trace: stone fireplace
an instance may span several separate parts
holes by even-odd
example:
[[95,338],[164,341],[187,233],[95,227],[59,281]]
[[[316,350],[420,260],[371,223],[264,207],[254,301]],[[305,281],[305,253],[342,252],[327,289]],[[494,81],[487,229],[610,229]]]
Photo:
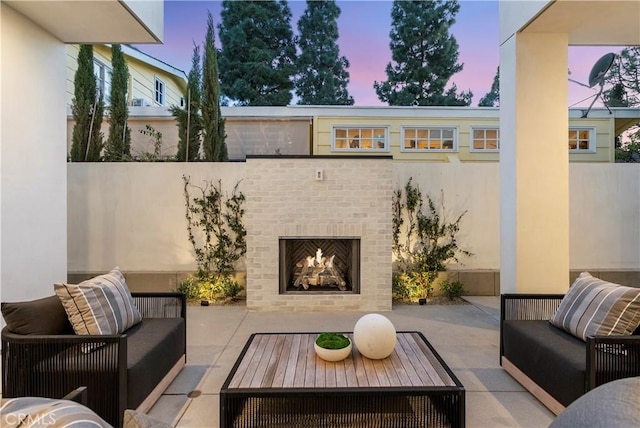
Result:
[[267,310],[326,311],[336,310],[379,311],[391,310],[392,240],[392,218],[391,205],[393,189],[392,158],[379,156],[248,156],[242,189],[246,197],[247,252],[246,256],[247,286],[247,307],[251,310]]
[[290,237],[285,237],[279,239],[279,274],[280,294],[329,293],[353,293],[358,294],[360,290],[360,238],[332,237],[323,237],[319,238],[311,237],[300,238]]

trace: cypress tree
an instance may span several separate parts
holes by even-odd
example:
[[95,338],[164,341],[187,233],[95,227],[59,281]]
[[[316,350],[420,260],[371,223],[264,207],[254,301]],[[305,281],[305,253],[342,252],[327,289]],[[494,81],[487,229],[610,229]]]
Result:
[[499,106],[500,100],[499,72],[499,67],[498,67],[492,83],[490,91],[480,100],[478,106],[483,107],[492,107]]
[[225,131],[225,122],[221,115],[220,104],[220,89],[218,69],[217,52],[215,45],[215,35],[212,15],[208,11],[207,30],[204,48],[203,67],[203,94],[202,107],[203,129],[203,147],[204,157],[206,161],[222,162],[228,160],[228,155],[225,140],[226,136]]
[[192,57],[192,66],[187,79],[187,90],[183,97],[186,101],[184,109],[178,106],[173,106],[169,109],[177,121],[179,139],[178,144],[177,161],[194,161],[199,159],[200,140],[202,129],[202,120],[200,116],[199,110],[201,106],[201,85],[200,50],[198,46],[194,45]]
[[458,63],[458,44],[449,31],[451,26],[455,23],[455,15],[459,9],[458,0],[406,1],[394,0],[392,8],[392,28],[390,33],[392,60],[386,67],[387,81],[373,83],[379,99],[391,105],[435,105],[443,106],[452,105],[465,106],[470,104],[472,96],[470,90],[457,95],[457,88],[454,83],[447,91],[445,88],[451,77],[462,69],[463,65]]
[[94,162],[100,160],[100,153],[103,147],[103,136],[100,130],[103,118],[104,104],[102,94],[98,94],[93,61],[93,45],[81,45],[77,60],[78,66],[74,78],[74,95],[71,108],[75,123],[72,133],[71,161],[78,162]]
[[112,76],[110,98],[111,104],[109,110],[109,135],[106,143],[105,152],[105,160],[110,161],[122,161],[130,158],[131,135],[131,131],[127,124],[128,117],[127,94],[129,74],[127,65],[120,44],[113,44],[111,49],[112,57]]
[[292,98],[293,80],[295,73],[295,47],[290,23],[291,12],[285,0],[249,1],[238,1],[224,0],[222,3],[221,22],[219,26],[219,35],[222,47],[218,58],[221,80],[221,87],[223,94],[240,105],[276,106],[289,104]]
[[348,71],[349,61],[344,57],[339,57],[339,48],[337,42],[339,35],[337,21],[341,11],[334,0],[307,1],[307,8],[298,22],[299,40],[298,44],[301,52],[297,60],[298,78],[296,82],[296,93],[299,98],[298,104],[311,105],[354,105],[354,99],[349,94],[347,88],[349,77]]

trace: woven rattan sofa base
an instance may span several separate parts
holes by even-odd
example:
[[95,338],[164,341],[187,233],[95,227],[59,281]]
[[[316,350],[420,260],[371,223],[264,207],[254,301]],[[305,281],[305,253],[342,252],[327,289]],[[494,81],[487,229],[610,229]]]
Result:
[[564,296],[560,294],[502,294],[501,301],[500,362],[506,371],[551,411],[557,415],[576,399],[600,385],[621,378],[640,376],[640,336],[637,331],[633,336],[607,336],[587,337],[586,343],[547,323],[555,312]]
[[399,332],[397,348],[390,357],[383,360],[370,360],[359,354],[354,345],[350,358],[338,363],[325,362],[315,355],[312,344],[318,333],[256,334],[251,336],[224,384],[220,392],[221,427],[382,427],[465,427],[465,389],[420,332]]
[[[9,332],[6,328],[2,330],[2,396],[11,398],[30,396],[61,398],[69,391],[81,386],[87,386],[87,406],[113,426],[122,426],[124,410],[131,408],[145,411],[149,409],[185,364],[186,356],[186,301],[183,293],[132,293],[135,303],[143,317],[142,323],[132,328],[136,333],[106,336],[56,335],[20,335]],[[152,339],[169,348],[171,352],[159,351],[168,354],[162,362],[147,358],[140,351],[139,342],[149,340],[149,334],[156,337]],[[132,380],[131,365],[135,359],[138,366],[136,380]],[[169,324],[172,328],[164,330]]]

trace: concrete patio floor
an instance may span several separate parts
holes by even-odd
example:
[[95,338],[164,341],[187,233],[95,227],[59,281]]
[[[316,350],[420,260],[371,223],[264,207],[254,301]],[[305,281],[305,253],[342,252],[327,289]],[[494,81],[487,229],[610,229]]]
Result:
[[[466,393],[466,427],[547,427],[555,417],[505,372],[499,365],[499,297],[466,297],[470,305],[440,305],[428,306],[394,305],[392,311],[382,313],[393,322],[397,330],[417,330],[425,335],[465,387]],[[150,415],[180,428],[219,427],[219,391],[234,363],[250,335],[257,332],[293,332],[333,330],[350,331],[364,312],[250,312],[243,306],[188,306],[187,365],[150,411]]]

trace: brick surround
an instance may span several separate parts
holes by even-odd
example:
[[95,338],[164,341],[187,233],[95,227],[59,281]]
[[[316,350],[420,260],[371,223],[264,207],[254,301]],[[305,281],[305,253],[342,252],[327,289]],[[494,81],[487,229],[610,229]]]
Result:
[[[265,311],[282,310],[319,311],[348,310],[361,311],[386,311],[392,308],[391,286],[392,272],[392,216],[391,205],[393,189],[392,161],[391,157],[319,157],[298,157],[275,156],[271,157],[248,157],[243,188],[246,199],[247,257],[247,309]],[[359,294],[280,294],[278,272],[278,243],[280,237],[359,237],[361,241],[361,285]],[[322,180],[317,179],[318,170],[322,175]]]

